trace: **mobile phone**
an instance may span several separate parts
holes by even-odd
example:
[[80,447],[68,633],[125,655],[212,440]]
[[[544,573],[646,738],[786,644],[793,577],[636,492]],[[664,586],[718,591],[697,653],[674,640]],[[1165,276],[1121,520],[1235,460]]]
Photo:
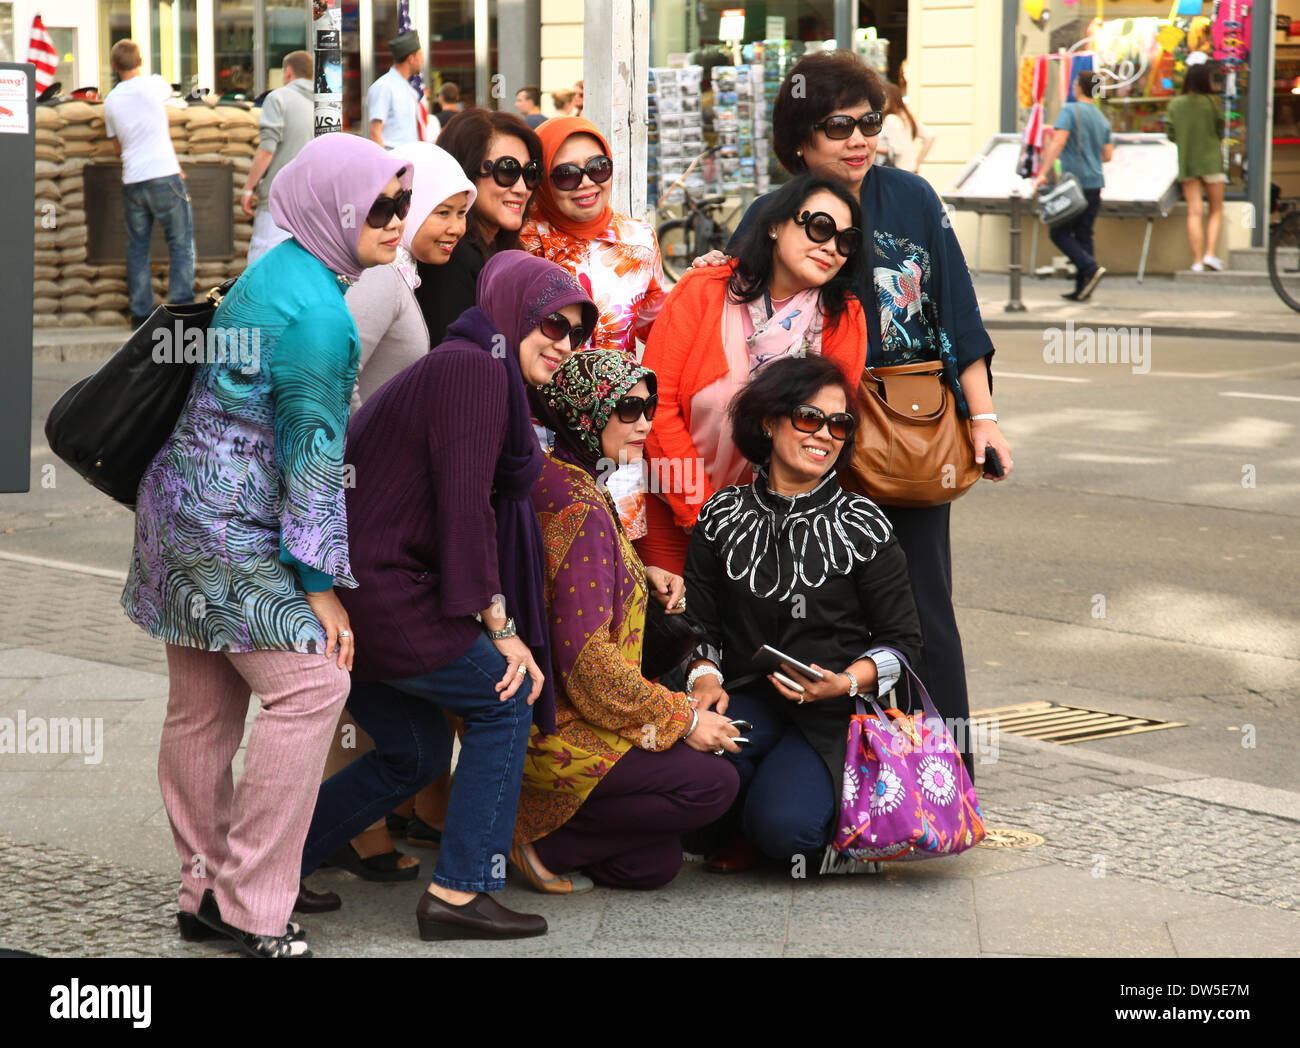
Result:
[[779,672],[783,664],[810,679],[821,681],[825,675],[809,666],[768,645],[763,645],[754,655],[753,662],[759,668],[769,672]]
[[1005,470],[995,447],[991,445],[987,445],[985,449],[985,461],[983,467],[983,472],[996,477],[1000,477],[1004,476]]
[[745,720],[730,720],[728,722],[742,731],[751,730],[753,729],[753,724]]
[[788,688],[798,693],[804,693],[806,689],[801,685],[789,677],[779,671],[772,671],[772,675],[782,684]]

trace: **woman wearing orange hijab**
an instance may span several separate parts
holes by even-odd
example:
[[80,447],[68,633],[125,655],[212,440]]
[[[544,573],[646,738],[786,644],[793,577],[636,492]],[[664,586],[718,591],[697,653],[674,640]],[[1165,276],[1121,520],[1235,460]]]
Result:
[[[556,263],[576,277],[598,307],[600,319],[586,349],[615,349],[638,361],[637,340],[644,344],[666,298],[658,242],[651,224],[614,211],[610,205],[613,169],[610,147],[593,123],[579,116],[548,119],[536,129],[543,146],[543,178],[535,194],[532,216],[520,233],[520,247]],[[629,538],[638,539],[645,535],[644,497],[638,468],[622,468],[607,479]]]

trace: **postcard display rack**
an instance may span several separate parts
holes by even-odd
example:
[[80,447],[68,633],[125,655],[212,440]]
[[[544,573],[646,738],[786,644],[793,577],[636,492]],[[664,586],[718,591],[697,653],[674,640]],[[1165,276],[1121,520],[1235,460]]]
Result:
[[[650,198],[657,201],[686,171],[692,160],[706,148],[702,109],[702,67],[695,65],[682,68],[654,67],[650,69],[648,102],[647,167]],[[711,174],[712,165],[700,163],[684,183],[694,197],[716,190]]]

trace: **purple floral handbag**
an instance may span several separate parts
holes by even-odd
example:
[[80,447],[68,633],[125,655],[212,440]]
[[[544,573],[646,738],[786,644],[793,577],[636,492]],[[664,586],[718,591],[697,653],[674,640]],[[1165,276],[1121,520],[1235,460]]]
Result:
[[923,715],[916,713],[914,700],[909,702],[910,714],[894,708],[883,710],[875,699],[857,699],[857,713],[850,719],[838,827],[831,844],[836,851],[863,861],[920,860],[958,853],[976,845],[985,837],[984,821],[972,783],[952,737],[921,682],[900,653],[887,648],[899,658],[910,699],[919,694]]

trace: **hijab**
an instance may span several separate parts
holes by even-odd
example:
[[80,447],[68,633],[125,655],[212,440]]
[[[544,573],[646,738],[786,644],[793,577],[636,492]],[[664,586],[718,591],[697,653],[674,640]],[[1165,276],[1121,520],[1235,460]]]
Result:
[[270,211],[275,222],[331,271],[351,280],[357,280],[366,268],[358,261],[356,251],[365,217],[390,180],[396,176],[402,188],[411,188],[412,164],[387,153],[372,141],[341,132],[314,138],[276,175],[270,190]]
[[[503,446],[492,477],[499,579],[518,633],[534,654],[545,675],[542,691],[534,707],[534,722],[544,734],[555,731],[554,701],[544,577],[545,553],[540,526],[529,495],[543,468],[543,455],[531,423],[528,392],[518,358],[519,344],[547,315],[573,303],[582,307],[584,325],[590,330],[598,316],[597,308],[575,278],[555,264],[519,250],[499,251],[484,266],[477,283],[477,305],[464,313],[448,328],[447,337],[469,340],[503,362],[507,377],[507,418]],[[505,353],[500,352],[500,338],[506,341]]]
[[535,218],[545,222],[553,228],[581,240],[593,239],[608,228],[613,218],[612,208],[607,204],[597,216],[585,222],[576,222],[562,214],[556,205],[549,176],[556,155],[565,141],[574,134],[588,134],[598,140],[607,158],[613,156],[605,138],[590,121],[580,117],[556,117],[548,120],[535,130],[543,146],[543,175],[535,195]]
[[557,440],[563,444],[580,465],[595,474],[604,455],[601,440],[603,430],[613,415],[617,402],[644,379],[652,396],[657,391],[656,374],[617,350],[592,350],[574,354],[560,366],[551,384],[539,392],[551,408]]
[[396,264],[409,286],[414,290],[420,283],[412,248],[412,241],[429,215],[446,200],[462,192],[467,193],[467,206],[472,207],[477,195],[477,189],[465,175],[459,163],[446,151],[429,142],[412,142],[395,147],[389,155],[408,162],[413,168],[411,207],[405,222]]

